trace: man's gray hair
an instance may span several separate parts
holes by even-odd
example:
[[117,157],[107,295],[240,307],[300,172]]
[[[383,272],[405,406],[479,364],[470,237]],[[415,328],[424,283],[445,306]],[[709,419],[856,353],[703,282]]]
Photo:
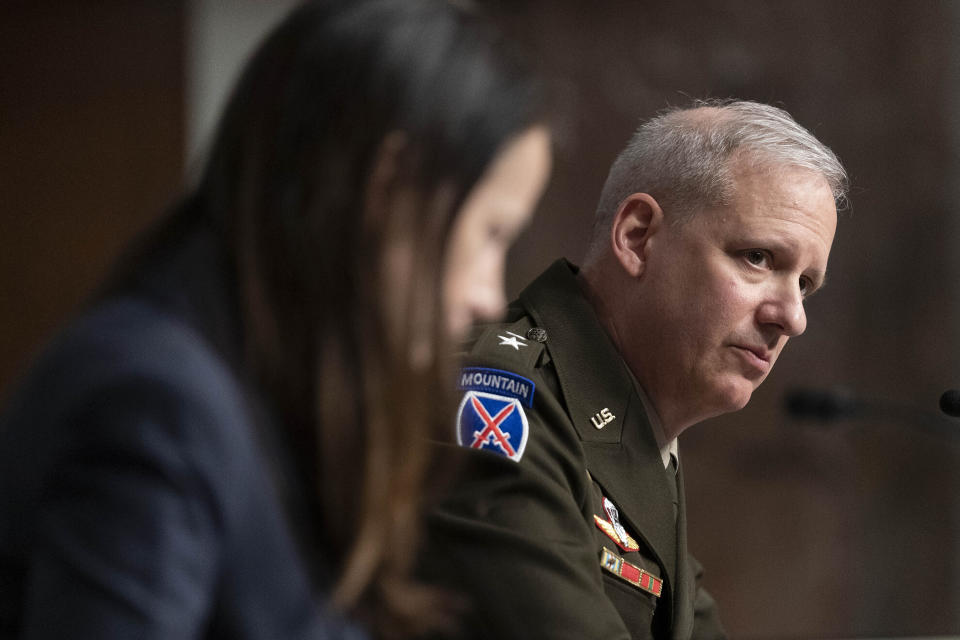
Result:
[[607,244],[612,221],[621,203],[633,193],[647,193],[656,199],[670,223],[680,224],[690,219],[700,209],[728,204],[733,196],[734,182],[731,159],[746,160],[756,169],[803,168],[823,176],[829,185],[838,209],[845,207],[848,184],[846,171],[834,153],[782,109],[750,101],[697,101],[690,107],[670,109],[641,125],[612,165],[599,201],[590,252],[594,253]]

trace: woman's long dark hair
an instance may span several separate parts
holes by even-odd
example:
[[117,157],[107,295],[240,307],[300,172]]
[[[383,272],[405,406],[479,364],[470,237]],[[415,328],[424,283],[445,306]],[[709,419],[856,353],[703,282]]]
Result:
[[[192,202],[206,213],[222,233],[237,275],[246,372],[263,391],[313,487],[318,534],[307,545],[336,571],[335,601],[347,610],[366,618],[380,635],[415,633],[431,620],[429,591],[414,584],[408,575],[415,550],[427,455],[425,440],[452,426],[444,365],[445,327],[440,297],[445,242],[459,204],[506,141],[539,121],[536,85],[499,36],[469,6],[443,0],[342,0],[309,3],[298,8],[272,33],[250,61],[226,109]],[[400,245],[414,258],[403,283],[391,277],[391,251]],[[429,361],[413,365],[410,352],[423,336],[430,337]],[[388,293],[400,298],[404,305],[387,305]]]

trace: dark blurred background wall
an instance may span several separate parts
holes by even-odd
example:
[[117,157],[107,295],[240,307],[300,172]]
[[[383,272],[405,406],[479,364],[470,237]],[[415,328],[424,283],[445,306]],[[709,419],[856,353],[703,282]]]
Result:
[[183,2],[106,0],[97,3],[78,0],[27,2],[17,0],[0,4],[0,341],[0,390],[21,371],[40,341],[86,296],[126,241],[160,212],[181,180],[184,144],[184,19]]
[[[740,97],[782,105],[837,152],[853,177],[852,210],[844,214],[834,246],[829,286],[808,304],[808,332],[789,346],[773,374],[744,411],[697,426],[680,439],[687,475],[691,543],[733,636],[743,638],[810,638],[960,634],[960,420],[949,434],[927,429],[938,417],[895,419],[885,415],[828,425],[797,422],[784,414],[781,398],[788,388],[844,386],[864,396],[934,411],[941,390],[960,385],[960,161],[960,7],[952,2],[903,3],[894,0],[690,3],[672,1],[583,3],[575,0],[482,0],[557,82],[561,128],[554,174],[537,219],[513,252],[508,285],[513,294],[560,254],[579,261],[606,169],[640,119],[692,97]],[[90,290],[126,239],[155,216],[176,193],[188,149],[204,134],[186,133],[198,107],[189,87],[189,41],[196,2],[5,3],[0,10],[0,380],[5,388],[25,366],[29,355]],[[275,10],[264,9],[264,27]]]

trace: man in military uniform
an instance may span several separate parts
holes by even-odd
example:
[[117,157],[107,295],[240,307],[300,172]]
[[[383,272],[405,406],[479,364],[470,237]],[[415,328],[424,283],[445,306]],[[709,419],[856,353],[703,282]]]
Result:
[[845,197],[846,175],[833,153],[780,109],[749,102],[723,102],[673,110],[644,123],[614,163],[601,196],[593,235],[582,269],[560,259],[522,292],[503,323],[480,328],[456,381],[463,394],[456,417],[457,443],[443,453],[461,462],[459,481],[429,518],[424,574],[467,596],[471,608],[462,633],[476,638],[723,638],[713,601],[698,585],[700,567],[687,551],[682,464],[675,439],[688,427],[706,418],[742,408],[770,370],[787,340],[805,330],[804,299],[822,285],[836,225],[836,205]]

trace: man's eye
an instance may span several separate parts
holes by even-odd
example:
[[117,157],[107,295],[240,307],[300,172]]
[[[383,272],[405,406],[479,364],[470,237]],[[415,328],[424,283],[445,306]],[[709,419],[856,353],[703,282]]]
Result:
[[755,266],[768,266],[769,262],[769,254],[765,251],[757,249],[753,249],[745,252],[745,259],[751,264]]
[[812,292],[813,288],[812,283],[809,278],[805,277],[801,277],[799,280],[799,287],[801,294],[805,297]]

